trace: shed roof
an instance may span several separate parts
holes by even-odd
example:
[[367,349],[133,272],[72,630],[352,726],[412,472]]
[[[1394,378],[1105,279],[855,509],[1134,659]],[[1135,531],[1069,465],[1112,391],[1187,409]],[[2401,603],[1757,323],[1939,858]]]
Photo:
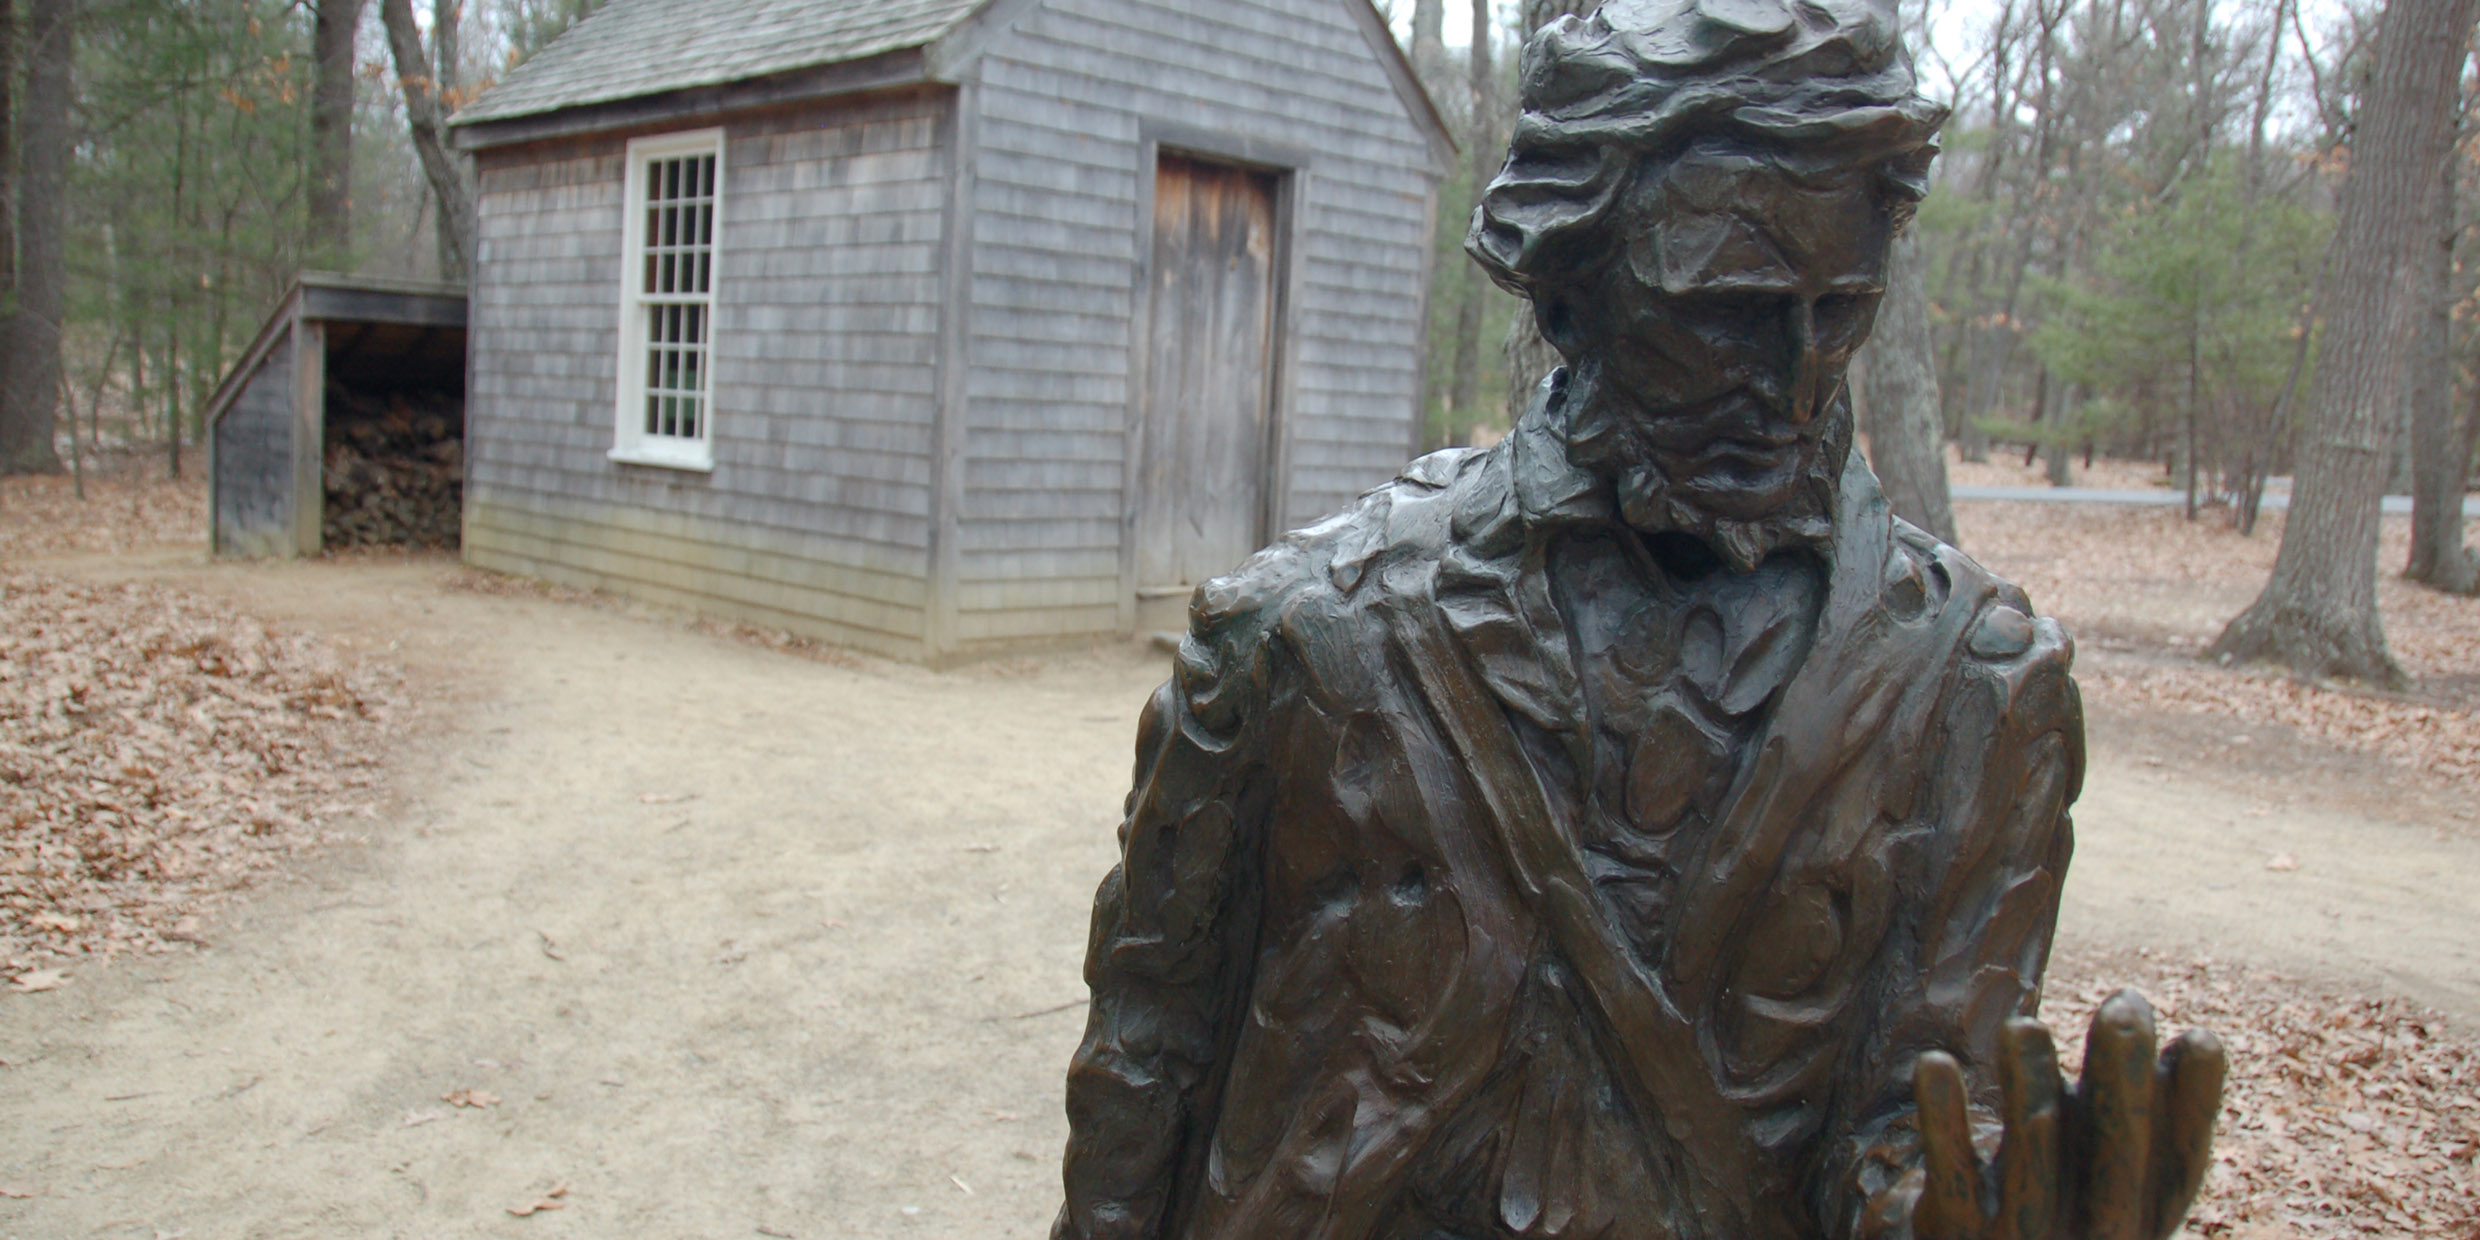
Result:
[[[602,8],[557,38],[451,117],[458,145],[471,149],[646,120],[668,108],[714,111],[789,98],[957,79],[951,74],[977,54],[990,34],[1009,25],[1030,0],[609,0]],[[1453,162],[1454,139],[1372,0],[1343,0],[1443,169]],[[748,92],[745,84],[771,80],[788,83],[783,92]]]
[[814,66],[842,63],[934,42],[987,0],[612,0],[526,61],[455,115],[457,125],[500,120],[688,88],[741,81]]

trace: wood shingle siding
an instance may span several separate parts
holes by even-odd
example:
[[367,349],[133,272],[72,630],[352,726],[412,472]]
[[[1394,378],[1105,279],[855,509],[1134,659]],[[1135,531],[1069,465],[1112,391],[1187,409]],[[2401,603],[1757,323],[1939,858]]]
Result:
[[212,428],[215,510],[211,516],[213,540],[217,552],[253,557],[281,554],[295,542],[292,497],[293,476],[294,368],[290,334],[267,353]]
[[917,656],[926,594],[945,174],[940,140],[952,96],[917,92],[842,106],[830,116],[772,114],[727,124],[714,335],[714,472],[697,476],[611,462],[621,251],[621,137],[571,144],[562,152],[487,153],[480,162],[482,238],[473,295],[475,340],[466,546],[474,564],[666,599],[771,624],[790,624],[877,649]]
[[[1022,641],[1126,632],[1180,611],[1179,590],[1137,580],[1137,478],[1149,422],[1186,416],[1188,398],[1148,404],[1149,368],[1189,363],[1152,325],[1205,321],[1158,306],[1196,282],[1154,280],[1153,213],[1162,164],[1243,170],[1273,198],[1264,431],[1211,440],[1263,445],[1258,485],[1224,481],[1255,541],[1328,513],[1400,467],[1415,436],[1431,207],[1451,146],[1368,0],[617,0],[458,116],[481,170],[466,545],[474,563],[638,595],[923,657]],[[629,138],[720,127],[724,136],[711,384],[711,474],[613,462],[625,148]],[[794,37],[861,48],[833,54],[777,46]],[[618,66],[643,49],[648,78],[632,85]],[[713,66],[679,52],[690,44],[716,47]]]
[[1122,560],[1130,426],[1132,319],[1139,314],[1138,213],[1151,198],[1153,149],[1181,149],[1176,137],[1149,138],[1149,124],[1316,153],[1307,167],[1287,171],[1302,184],[1290,243],[1299,250],[1286,302],[1277,417],[1290,441],[1288,475],[1277,479],[1282,528],[1305,524],[1387,477],[1403,463],[1419,391],[1419,314],[1433,176],[1426,138],[1387,83],[1343,6],[1324,0],[1251,0],[1205,5],[1149,0],[1044,0],[983,52],[972,290],[966,489],[960,520],[959,634],[985,640],[1042,637],[1120,606],[1135,584]]

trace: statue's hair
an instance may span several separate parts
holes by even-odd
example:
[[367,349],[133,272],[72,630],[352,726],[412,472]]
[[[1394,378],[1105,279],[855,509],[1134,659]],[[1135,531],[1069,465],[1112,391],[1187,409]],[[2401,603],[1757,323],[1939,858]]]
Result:
[[1921,197],[1946,107],[1921,97],[1885,0],[1610,0],[1589,18],[1564,17],[1535,34],[1523,51],[1520,85],[1522,107],[1505,164],[1477,206],[1465,246],[1497,283],[1521,295],[1564,282],[1578,266],[1608,252],[1595,243],[1598,227],[1644,160],[1667,158],[1700,140],[1719,139],[1768,156],[1796,177],[1873,166],[1905,216]]

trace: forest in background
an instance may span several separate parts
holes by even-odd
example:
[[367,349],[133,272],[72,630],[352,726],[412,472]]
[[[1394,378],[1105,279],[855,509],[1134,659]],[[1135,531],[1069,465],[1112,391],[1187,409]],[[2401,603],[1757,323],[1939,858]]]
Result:
[[[170,470],[202,440],[201,406],[299,270],[323,269],[425,280],[461,279],[455,223],[443,228],[438,170],[463,175],[438,142],[437,120],[592,9],[599,0],[396,0],[0,0],[0,63],[9,89],[0,92],[0,410],[22,425],[32,405],[52,408],[50,436],[0,433],[0,469],[15,472],[77,469],[96,452],[160,449]],[[58,323],[58,369],[45,372],[41,334]],[[399,29],[412,36],[410,47],[391,46]]]
[[[1855,376],[1865,429],[1899,511],[1944,534],[1946,444],[1970,460],[2017,452],[2064,486],[2097,455],[2155,462],[2186,495],[2189,515],[2253,530],[2268,480],[2295,475],[2311,517],[2285,527],[2316,567],[2287,566],[2289,628],[2327,634],[2288,653],[2230,646],[2223,654],[2276,657],[2302,671],[2398,681],[2373,620],[2374,493],[2412,490],[2420,503],[2408,575],[2463,593],[2480,581],[2458,514],[2480,432],[2480,353],[2472,224],[2480,214],[2480,136],[2467,119],[2479,89],[2467,70],[2474,0],[2393,0],[2410,54],[2383,55],[2381,0],[1903,0],[1925,91],[1953,105],[1933,190],[1897,257],[1879,330]],[[0,472],[75,470],[94,452],[153,447],[171,469],[201,434],[199,410],[266,310],[304,267],[457,280],[471,233],[470,171],[441,141],[443,117],[599,3],[592,0],[161,0],[0,0]],[[1590,7],[1575,0],[1468,0],[1471,40],[1445,44],[1446,0],[1381,0],[1464,152],[1440,190],[1424,416],[1431,443],[1464,442],[1505,426],[1555,359],[1517,303],[1461,255],[1464,226],[1512,126],[1520,33]],[[2385,165],[2362,185],[2373,228],[2345,258],[2354,165]],[[2366,292],[2401,271],[2417,271],[2416,311]],[[2424,86],[2386,68],[2446,75]],[[2336,444],[2334,470],[2304,460]]]

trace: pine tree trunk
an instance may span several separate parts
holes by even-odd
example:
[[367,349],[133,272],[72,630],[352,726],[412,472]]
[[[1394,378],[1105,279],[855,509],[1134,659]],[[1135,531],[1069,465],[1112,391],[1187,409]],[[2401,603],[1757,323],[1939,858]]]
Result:
[[[1479,404],[1480,346],[1482,309],[1488,286],[1475,262],[1462,263],[1452,359],[1449,402],[1452,425],[1457,428],[1473,426]],[[1468,210],[1478,204],[1492,170],[1488,154],[1492,132],[1492,88],[1490,34],[1491,6],[1487,0],[1473,0],[1468,83],[1472,114],[1467,132],[1467,156],[1471,175],[1465,201]]]
[[[463,0],[433,0],[431,29],[432,79],[442,122],[461,105],[462,97],[459,87],[459,23],[463,7]],[[463,268],[460,245],[470,243],[470,226],[467,240],[460,241],[448,228],[436,226],[432,229],[438,268],[442,279],[455,279],[451,273]],[[470,182],[461,165],[457,170],[460,187],[468,196],[473,191]],[[449,216],[443,211],[434,214],[434,219],[445,221]]]
[[2438,163],[2446,154],[2459,76],[2475,17],[2475,0],[2390,0],[2376,39],[2374,66],[2339,203],[2334,277],[2301,441],[2293,501],[2271,578],[2256,602],[2234,619],[2206,653],[2221,660],[2273,660],[2306,677],[2340,676],[2400,685],[2405,677],[2388,652],[2374,591],[2381,504],[2421,292],[2416,266],[2429,255]]
[[352,122],[355,99],[354,57],[355,37],[365,0],[319,0],[314,9],[312,46],[314,77],[310,107],[310,161],[307,200],[307,252],[309,264],[339,270],[350,265],[351,230],[350,213]]
[[1409,55],[1416,76],[1434,96],[1443,96],[1452,83],[1443,40],[1443,18],[1444,0],[1415,0],[1412,23],[1412,40]]
[[20,124],[20,172],[16,183],[19,268],[14,309],[0,325],[0,473],[58,472],[61,467],[53,441],[62,375],[61,328],[65,305],[66,177],[71,138],[74,0],[31,0],[28,10]]
[[1887,291],[1879,306],[1872,335],[1862,348],[1865,394],[1862,403],[1871,462],[1896,514],[1950,544],[1957,539],[1944,462],[1942,421],[1924,278],[1925,270],[1916,229],[1907,229],[1893,244],[1888,258]]
[[2443,161],[2433,228],[2438,240],[2422,265],[2422,302],[2411,373],[2409,449],[2412,463],[2412,538],[2405,576],[2445,591],[2461,594],[2475,592],[2474,558],[2464,547],[2463,503],[2470,461],[2470,447],[2460,442],[2453,401],[2451,349],[2452,277],[2455,244],[2453,188],[2454,160]]
[[446,149],[444,128],[445,110],[414,19],[410,0],[380,0],[381,15],[406,108],[413,145],[438,208],[438,225],[448,241],[442,256],[453,264],[443,266],[442,279],[463,281],[473,256],[474,216],[473,190],[458,156]]
[[16,159],[12,110],[17,60],[16,0],[0,0],[0,331],[4,329],[13,302],[17,246],[14,232]]

